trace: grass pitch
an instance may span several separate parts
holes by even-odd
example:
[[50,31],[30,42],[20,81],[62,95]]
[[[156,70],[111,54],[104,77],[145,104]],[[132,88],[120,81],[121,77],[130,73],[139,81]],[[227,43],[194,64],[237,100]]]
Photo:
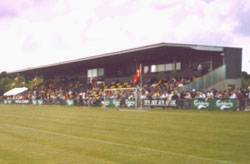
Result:
[[0,163],[14,164],[19,163],[50,164],[54,163],[65,164],[121,164],[159,164],[164,163],[182,164],[235,163],[250,163],[250,112],[216,111],[174,110],[153,110],[149,112],[133,112],[109,111],[103,111],[99,108],[56,106],[7,105],[0,105]]

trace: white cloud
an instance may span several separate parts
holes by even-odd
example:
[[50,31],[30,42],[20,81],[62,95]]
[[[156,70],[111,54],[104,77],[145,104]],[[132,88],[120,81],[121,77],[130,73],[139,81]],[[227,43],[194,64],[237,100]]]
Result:
[[[227,46],[238,46],[244,48],[244,53],[243,70],[250,72],[250,68],[245,61],[249,61],[250,51],[247,43],[249,43],[249,36],[240,35],[235,32],[236,28],[240,23],[235,13],[235,8],[245,11],[250,9],[250,4],[247,0],[235,1],[214,0],[208,3],[201,0],[174,0],[168,1],[140,0],[136,1],[126,0],[118,1],[112,0],[92,0],[87,3],[81,0],[46,0],[39,3],[27,0],[23,4],[21,0],[11,10],[18,11],[18,16],[11,19],[0,19],[0,51],[2,59],[0,71],[6,70],[11,71],[32,66],[37,66],[72,59],[80,58],[91,55],[131,48],[143,45],[164,42],[171,42],[205,44]],[[11,6],[10,2],[7,6]],[[13,64],[9,64],[10,60]]]

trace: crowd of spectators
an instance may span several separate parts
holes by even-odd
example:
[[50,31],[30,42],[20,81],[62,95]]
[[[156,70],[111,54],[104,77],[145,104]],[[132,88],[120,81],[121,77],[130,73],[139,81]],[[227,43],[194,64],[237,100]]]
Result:
[[49,80],[42,83],[36,86],[32,89],[25,92],[21,94],[19,94],[13,97],[13,99],[23,100],[26,99],[32,100],[41,99],[49,103],[49,102],[53,103],[57,101],[57,100],[70,99],[74,99],[76,95],[76,91],[79,89],[80,85],[80,80],[77,78],[70,78],[72,79],[64,78],[60,78],[62,79],[53,80]]
[[[56,80],[49,80],[35,87],[31,90],[25,92],[14,97],[14,99],[27,99],[31,100],[40,99],[44,100],[44,104],[55,103],[61,103],[65,100],[70,99],[75,101],[75,104],[84,105],[96,105],[104,99],[104,89],[122,88],[139,87],[140,84],[134,85],[131,80],[130,82],[124,82],[114,81],[107,83],[100,81],[92,81],[91,83],[87,83],[86,80],[81,79],[77,78],[63,78]],[[245,89],[235,89],[229,88],[223,91],[218,91],[214,89],[203,89],[202,91],[198,91],[194,89],[189,91],[185,90],[180,92],[180,89],[187,84],[197,79],[196,77],[188,77],[182,78],[172,77],[160,80],[154,79],[146,79],[143,81],[141,93],[137,95],[142,97],[140,99],[158,99],[167,100],[169,103],[171,100],[186,99],[242,99],[249,98],[249,91]],[[126,90],[127,91],[115,91],[113,92],[109,91],[105,93],[107,98],[113,98],[120,99],[122,102],[126,99],[135,99],[135,94],[131,89],[130,91]]]
[[220,91],[215,90],[217,89],[204,89],[201,91],[193,89],[190,91],[186,91],[178,92],[178,90],[174,90],[162,91],[157,90],[152,92],[149,92],[147,89],[144,93],[143,91],[142,98],[145,99],[172,99],[173,95],[175,98],[176,99],[237,99],[242,94],[245,98],[249,98],[249,91],[245,89],[234,89],[228,88],[228,90]]

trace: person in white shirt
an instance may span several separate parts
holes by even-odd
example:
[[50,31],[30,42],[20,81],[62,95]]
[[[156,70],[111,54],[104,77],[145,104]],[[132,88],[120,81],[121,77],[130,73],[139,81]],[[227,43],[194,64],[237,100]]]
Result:
[[186,99],[190,99],[188,100],[192,99],[191,94],[190,92],[186,92],[186,95],[183,97]]
[[202,99],[206,99],[207,98],[205,94],[206,93],[200,92],[200,96],[198,96]]
[[221,92],[220,91],[216,93],[215,98],[218,99],[222,99],[222,97],[223,97]]
[[198,91],[195,97],[195,98],[200,99],[206,99],[206,95],[202,92]]
[[143,93],[141,96],[142,101],[143,100],[147,98],[146,94]]
[[209,89],[207,93],[207,98],[209,99],[213,99],[214,97],[214,95],[211,89]]
[[168,97],[168,93],[164,92],[166,93],[162,93],[160,96],[160,99],[167,99]]
[[229,97],[229,99],[236,99],[237,98],[236,94],[232,91],[231,90]]
[[202,70],[202,65],[200,63],[197,67],[197,70],[200,71]]

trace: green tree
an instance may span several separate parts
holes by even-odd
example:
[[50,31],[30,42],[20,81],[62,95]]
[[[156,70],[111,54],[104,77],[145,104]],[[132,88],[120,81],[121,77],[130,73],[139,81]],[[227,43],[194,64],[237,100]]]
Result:
[[44,80],[43,79],[42,77],[36,77],[36,80],[32,79],[31,80],[27,82],[26,87],[29,89],[31,89],[37,85],[41,84]]
[[1,79],[8,76],[6,71],[2,71],[4,72],[1,72],[0,76],[0,80]]
[[19,74],[18,74],[13,78],[12,76],[12,78],[6,73],[8,72],[1,72],[0,77],[0,96],[2,95],[9,90],[18,87],[28,87],[26,88],[31,89],[37,85],[38,85],[44,81],[42,77],[37,77],[36,75],[36,78],[32,79],[27,82],[24,76]]
[[250,85],[250,74],[249,74],[246,72],[242,72],[242,87],[244,88],[248,88]]
[[11,85],[13,81],[13,80],[8,77],[4,77],[0,79],[0,95],[2,95],[6,92],[11,89]]
[[23,75],[19,75],[19,74],[12,80],[11,89],[18,87],[25,87],[26,85],[25,81],[25,77]]

